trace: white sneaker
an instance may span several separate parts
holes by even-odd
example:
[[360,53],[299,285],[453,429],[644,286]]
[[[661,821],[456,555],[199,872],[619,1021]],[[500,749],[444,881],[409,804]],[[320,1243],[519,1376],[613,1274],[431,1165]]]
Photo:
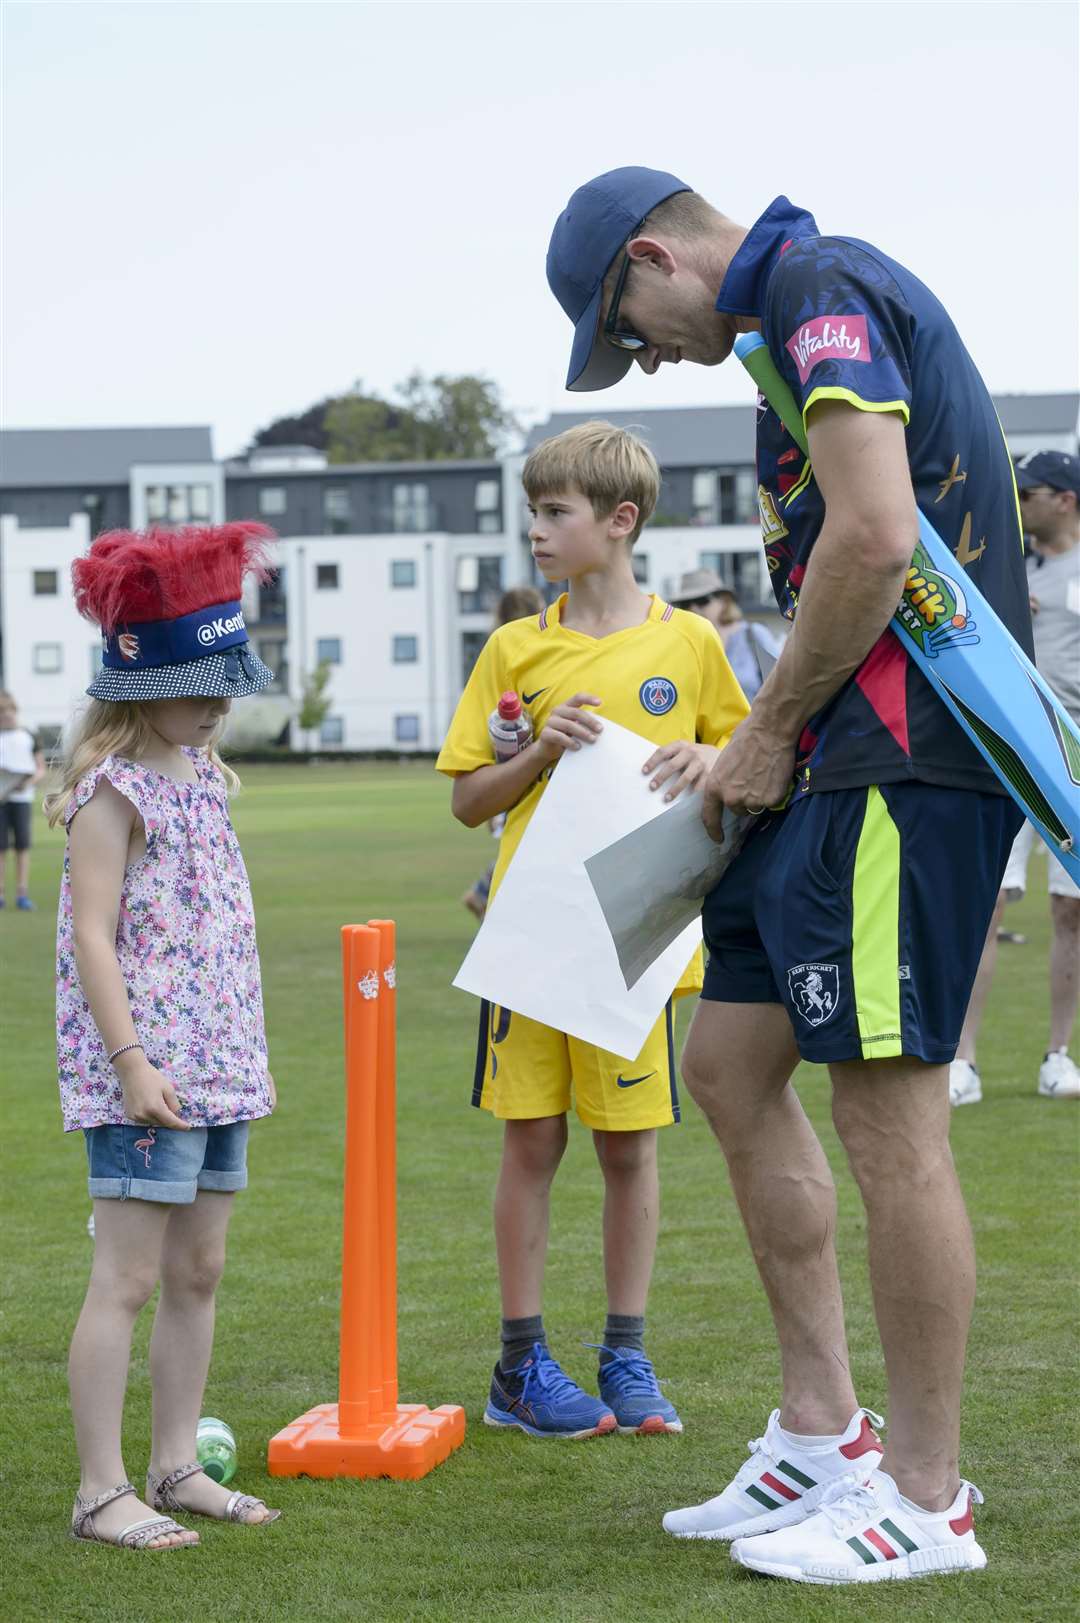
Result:
[[772,1411],[764,1437],[747,1443],[751,1456],[721,1494],[697,1506],[670,1511],[663,1516],[663,1529],[677,1537],[726,1540],[768,1532],[803,1520],[816,1509],[824,1493],[840,1479],[855,1481],[880,1462],[883,1448],[873,1428],[883,1424],[882,1417],[860,1407],[837,1443],[806,1449],[795,1449],[781,1434],[779,1409]]
[[1080,1098],[1080,1070],[1064,1049],[1047,1053],[1039,1071],[1038,1092],[1041,1096],[1058,1099],[1065,1098]]
[[862,1583],[983,1569],[987,1556],[974,1539],[972,1506],[984,1498],[972,1484],[963,1481],[958,1496],[948,1509],[938,1513],[912,1509],[901,1497],[890,1475],[875,1469],[868,1478],[853,1485],[838,1483],[826,1495],[819,1510],[796,1526],[761,1536],[740,1538],[732,1545],[732,1559],[756,1571],[801,1582],[823,1584]]
[[954,1058],[949,1067],[949,1091],[950,1103],[953,1107],[982,1101],[981,1081],[978,1071],[969,1061]]

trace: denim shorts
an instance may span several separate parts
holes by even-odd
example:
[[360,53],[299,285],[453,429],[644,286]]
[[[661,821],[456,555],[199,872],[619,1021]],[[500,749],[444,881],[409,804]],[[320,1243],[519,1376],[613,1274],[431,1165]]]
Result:
[[217,1126],[193,1127],[187,1131],[153,1126],[107,1124],[84,1129],[89,1165],[88,1189],[91,1198],[139,1199],[165,1203],[193,1203],[198,1190],[233,1192],[247,1187],[246,1155],[249,1125],[247,1120]]

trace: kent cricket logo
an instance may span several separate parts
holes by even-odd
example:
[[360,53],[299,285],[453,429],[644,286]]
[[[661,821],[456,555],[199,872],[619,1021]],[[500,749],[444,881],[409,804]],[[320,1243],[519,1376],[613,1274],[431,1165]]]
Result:
[[678,694],[674,683],[662,676],[656,676],[648,679],[643,683],[639,691],[639,698],[642,705],[649,714],[655,716],[663,715],[671,711],[677,702]]
[[138,659],[140,650],[138,637],[130,633],[120,633],[117,639],[118,651],[123,659],[130,661]]
[[816,1027],[826,1022],[837,1009],[839,980],[837,964],[809,963],[789,968],[787,972],[788,989],[793,1005],[809,1025]]
[[976,622],[971,618],[963,586],[955,577],[934,569],[921,542],[916,545],[912,565],[908,569],[902,598],[895,615],[927,657],[934,658],[945,648],[974,645],[981,640],[976,633]]

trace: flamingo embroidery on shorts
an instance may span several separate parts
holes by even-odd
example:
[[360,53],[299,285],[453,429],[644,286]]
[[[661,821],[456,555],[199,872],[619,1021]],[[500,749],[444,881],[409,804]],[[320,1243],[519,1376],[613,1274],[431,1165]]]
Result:
[[151,1164],[151,1152],[156,1146],[155,1134],[156,1128],[148,1127],[147,1136],[134,1142],[133,1149],[143,1151],[145,1167],[149,1171]]

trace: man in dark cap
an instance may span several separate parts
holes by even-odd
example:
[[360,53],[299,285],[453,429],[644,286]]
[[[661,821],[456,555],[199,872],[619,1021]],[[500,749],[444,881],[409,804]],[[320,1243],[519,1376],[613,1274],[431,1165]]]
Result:
[[[961,1376],[974,1289],[973,1244],[949,1149],[948,1069],[1020,813],[889,629],[912,560],[919,504],[1024,648],[1032,646],[1013,471],[988,392],[940,301],[904,267],[864,241],[823,235],[809,212],[778,196],[749,229],[730,219],[671,173],[624,167],[582,185],[555,224],[548,255],[548,283],[575,327],[567,388],[592,391],[619,381],[635,359],[647,375],[681,361],[720,365],[740,332],[761,332],[805,419],[813,468],[764,401],[758,399],[757,462],[762,533],[775,597],[794,627],[776,664],[713,770],[705,794],[705,823],[715,832],[725,806],[758,815],[756,827],[703,908],[710,967],[683,1061],[685,1079],[720,1141],[780,1339],[783,1399],[744,1466],[715,1498],[664,1517],[673,1535],[728,1540],[742,1564],[796,1581],[838,1583],[921,1575],[985,1566],[971,1517],[978,1494],[958,1470]],[[790,1083],[800,1056],[830,1067],[834,1118],[866,1206],[872,1287],[889,1384],[889,1430],[884,1452],[852,1387],[834,1248],[836,1196],[825,1155]]]

